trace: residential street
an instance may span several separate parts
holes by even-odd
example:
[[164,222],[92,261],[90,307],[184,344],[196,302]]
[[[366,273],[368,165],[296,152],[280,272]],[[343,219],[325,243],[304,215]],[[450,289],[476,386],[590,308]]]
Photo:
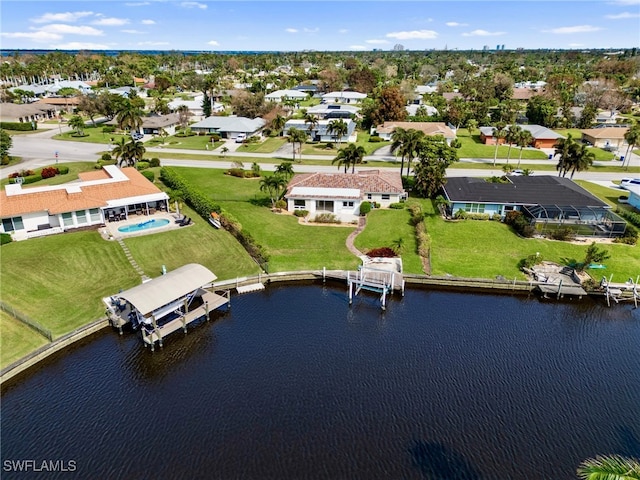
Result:
[[[5,178],[13,172],[27,168],[39,168],[56,162],[56,151],[58,155],[58,162],[96,161],[104,151],[108,150],[108,145],[54,140],[50,138],[59,132],[59,127],[54,127],[34,134],[13,136],[13,146],[9,154],[24,158],[23,163],[0,168],[0,178]],[[161,159],[164,166],[185,166],[201,168],[229,168],[234,158],[280,158],[284,161],[291,159],[290,145],[286,145],[288,154],[281,152],[265,154],[237,152],[228,143],[229,152],[225,154],[226,159],[220,159],[219,149],[212,151],[185,150],[153,147],[147,148],[147,152],[151,153],[155,152],[198,155],[203,156],[202,160]],[[462,158],[460,162],[469,163],[469,168],[449,168],[447,174],[451,176],[496,176],[503,175],[501,168],[491,169],[474,169],[472,164],[492,164],[494,159]],[[293,165],[296,172],[312,172],[316,171],[327,172],[336,171],[336,167],[330,164],[332,157],[324,155],[303,155],[303,159],[326,161],[327,165]],[[619,180],[632,174],[626,175],[619,173],[593,172],[580,172],[575,174],[574,179],[601,181]],[[376,161],[397,161],[396,157],[384,153],[365,157],[369,167],[374,167]],[[526,160],[527,165],[548,164],[555,164],[555,160]],[[272,172],[275,167],[274,163],[260,163],[261,169]],[[640,167],[640,157],[632,153],[631,166]],[[545,171],[536,174],[553,174],[553,172]],[[516,165],[518,159],[512,159],[512,164]],[[606,164],[614,165],[619,163],[606,162]],[[391,169],[389,166],[380,168]],[[69,128],[63,126],[63,131]],[[207,161],[206,156],[212,159]]]

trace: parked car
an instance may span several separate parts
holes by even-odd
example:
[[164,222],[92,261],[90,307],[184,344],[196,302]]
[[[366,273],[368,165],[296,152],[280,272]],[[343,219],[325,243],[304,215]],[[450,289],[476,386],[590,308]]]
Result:
[[142,133],[138,132],[133,132],[131,134],[131,138],[135,141],[143,140],[144,136]]
[[620,186],[621,188],[626,189],[631,186],[640,186],[640,178],[623,178],[621,181]]
[[235,142],[238,143],[242,143],[247,139],[246,134],[242,133],[241,133],[235,138]]
[[524,170],[520,169],[515,169],[510,172],[511,177],[512,176],[523,176],[524,174]]

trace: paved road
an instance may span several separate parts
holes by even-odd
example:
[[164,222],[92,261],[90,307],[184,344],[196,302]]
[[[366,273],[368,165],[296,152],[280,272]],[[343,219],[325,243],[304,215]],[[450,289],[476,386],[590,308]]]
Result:
[[[28,135],[17,135],[13,137],[13,146],[9,154],[22,157],[24,162],[0,169],[0,178],[5,178],[13,172],[27,168],[36,168],[53,164],[56,160],[54,152],[58,152],[58,163],[98,160],[102,152],[108,150],[108,145],[54,140],[50,137],[60,132],[58,125],[52,128]],[[228,144],[229,151],[223,160],[219,154],[221,147],[214,151],[196,151],[153,147],[147,148],[148,153],[161,152],[168,154],[175,153],[201,155],[203,160],[162,159],[162,164],[168,166],[184,166],[204,168],[230,168],[234,158],[262,158],[267,159],[280,158],[287,161],[292,158],[290,144],[276,153],[264,154],[237,152]],[[472,164],[492,164],[494,159],[463,158],[459,161],[468,164],[468,168],[452,168],[447,171],[447,176],[499,176],[504,174],[500,167],[492,170],[474,169]],[[323,155],[303,155],[304,160],[319,160],[326,161],[326,165],[293,165],[296,172],[336,172],[336,167],[330,164],[332,157]],[[619,180],[627,175],[619,173],[593,172],[579,172],[573,178],[578,179],[604,181]],[[375,166],[376,161],[397,161],[395,156],[380,154],[365,157],[369,166]],[[548,164],[556,165],[554,160],[526,160],[527,165]],[[266,171],[273,171],[276,165],[272,163],[260,163],[261,168]],[[632,154],[631,166],[640,166],[640,156]],[[398,170],[391,167],[375,167],[385,169]],[[542,171],[539,174],[548,174],[554,172]],[[62,127],[63,132],[68,127]],[[605,163],[611,166],[611,161]],[[515,166],[517,160],[512,162]]]

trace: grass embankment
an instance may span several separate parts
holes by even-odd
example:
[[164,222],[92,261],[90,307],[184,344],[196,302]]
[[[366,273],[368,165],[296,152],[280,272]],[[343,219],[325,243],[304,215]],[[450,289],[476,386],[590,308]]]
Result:
[[47,339],[29,327],[4,312],[0,310],[0,330],[2,334],[0,337],[0,369],[21,358],[40,347],[48,343]]

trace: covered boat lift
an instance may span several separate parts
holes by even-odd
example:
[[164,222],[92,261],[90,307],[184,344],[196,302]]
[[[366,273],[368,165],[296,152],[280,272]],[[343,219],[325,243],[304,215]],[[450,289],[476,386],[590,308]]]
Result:
[[217,277],[204,266],[197,264],[187,264],[175,270],[137,286],[104,299],[107,306],[107,314],[113,326],[118,328],[122,334],[122,327],[130,322],[134,329],[140,328],[145,346],[150,345],[153,351],[156,341],[162,348],[164,336],[182,328],[186,334],[188,324],[202,317],[208,318],[211,311],[230,303],[229,291],[219,294],[209,290]]

